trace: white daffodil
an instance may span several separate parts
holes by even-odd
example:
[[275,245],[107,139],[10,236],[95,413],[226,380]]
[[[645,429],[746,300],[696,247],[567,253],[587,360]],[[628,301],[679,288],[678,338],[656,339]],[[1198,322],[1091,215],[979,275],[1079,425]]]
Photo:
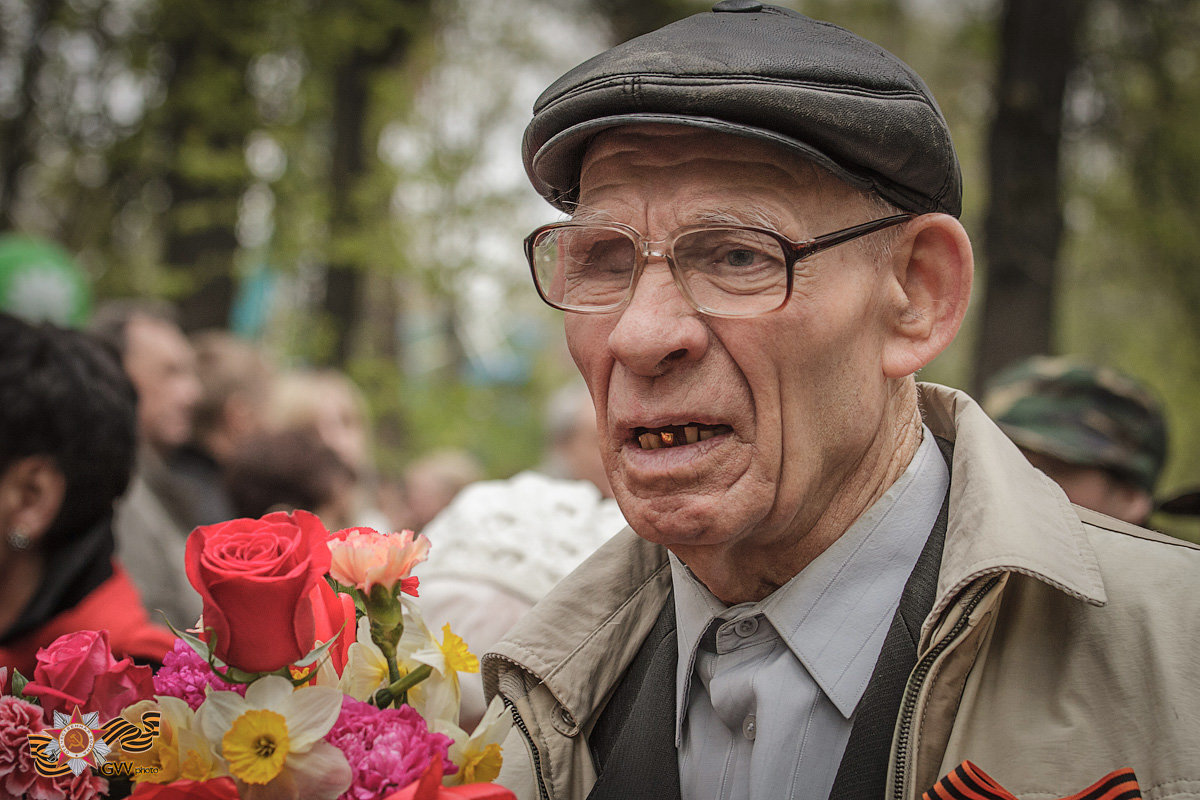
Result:
[[454,740],[447,753],[451,761],[459,767],[457,773],[446,777],[443,783],[448,786],[493,781],[499,774],[502,762],[501,745],[512,727],[512,714],[499,697],[494,697],[473,733],[468,736],[464,730],[451,723],[439,721],[433,726],[434,732],[443,733]]
[[350,786],[353,775],[345,757],[339,749],[321,740],[336,722],[341,710],[342,694],[332,687],[309,687],[294,689],[289,681],[279,676],[265,676],[250,685],[244,698],[233,692],[211,692],[196,714],[203,735],[213,742],[235,780],[242,800],[333,800]]
[[[443,627],[443,636],[440,645],[425,623],[415,603],[404,597],[406,616],[405,634],[398,647],[398,658],[410,671],[422,665],[429,665],[433,671],[429,678],[418,685],[409,695],[409,703],[430,723],[438,721],[457,722],[461,703],[461,690],[457,672],[479,672],[479,660],[470,653],[464,641],[451,631],[448,624]],[[414,635],[409,637],[409,629],[414,629]]]

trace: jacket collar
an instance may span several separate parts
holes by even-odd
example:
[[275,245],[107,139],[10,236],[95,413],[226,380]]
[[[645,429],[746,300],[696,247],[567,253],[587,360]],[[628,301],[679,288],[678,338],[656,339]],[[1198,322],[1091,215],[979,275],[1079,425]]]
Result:
[[575,735],[583,722],[590,721],[636,654],[659,615],[672,583],[666,549],[642,539],[626,527],[598,549],[585,563],[565,578],[485,655],[482,666],[485,694],[490,697],[497,692],[500,675],[515,664],[527,673],[525,680],[543,684],[562,708],[554,724],[564,734]]
[[950,517],[934,609],[925,624],[928,628],[964,587],[986,575],[1016,571],[1037,579],[1091,605],[1103,606],[1107,599],[1097,559],[1078,514],[1058,485],[1032,466],[975,401],[963,392],[924,382],[919,387],[923,419],[932,432],[955,443],[950,496]]

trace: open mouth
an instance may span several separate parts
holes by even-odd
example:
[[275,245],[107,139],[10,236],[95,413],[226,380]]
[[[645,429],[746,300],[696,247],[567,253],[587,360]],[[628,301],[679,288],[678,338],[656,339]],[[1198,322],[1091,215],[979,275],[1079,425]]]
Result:
[[708,425],[693,422],[681,425],[673,425],[654,428],[636,427],[633,431],[633,436],[643,450],[650,450],[682,446],[708,440],[718,435],[733,432],[729,425]]

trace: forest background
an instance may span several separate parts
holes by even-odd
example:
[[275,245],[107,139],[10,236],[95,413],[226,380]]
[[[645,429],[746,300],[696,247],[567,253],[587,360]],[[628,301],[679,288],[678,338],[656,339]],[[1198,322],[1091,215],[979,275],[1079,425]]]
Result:
[[[0,0],[0,233],[23,233],[58,242],[85,271],[91,302],[123,296],[162,297],[179,305],[185,329],[226,328],[258,342],[284,364],[333,366],[346,370],[368,394],[380,470],[389,475],[436,446],[464,447],[480,458],[491,476],[505,476],[538,463],[543,446],[543,402],[574,373],[561,342],[561,316],[539,304],[529,282],[519,242],[532,227],[557,217],[528,187],[520,165],[520,137],[536,94],[564,71],[595,52],[711,4],[676,0]],[[1073,354],[1126,371],[1151,385],[1167,407],[1172,443],[1162,494],[1200,482],[1200,269],[1200,136],[1200,3],[1187,0],[785,0],[780,4],[847,27],[898,54],[926,79],[948,118],[965,172],[964,222],[977,247],[976,297],[963,334],[921,377],[972,390],[1011,360],[1035,353]],[[1200,524],[1165,518],[1157,527],[1200,540]]]

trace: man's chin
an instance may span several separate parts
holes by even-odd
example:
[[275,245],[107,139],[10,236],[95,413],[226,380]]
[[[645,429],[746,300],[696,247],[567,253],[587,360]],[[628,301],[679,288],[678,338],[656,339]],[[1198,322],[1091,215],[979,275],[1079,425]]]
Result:
[[626,518],[634,532],[648,541],[667,547],[678,554],[696,548],[719,545],[732,539],[743,526],[731,525],[726,515],[697,513],[701,510],[690,506],[685,514],[680,511],[638,507],[636,504],[632,511],[625,511]]

